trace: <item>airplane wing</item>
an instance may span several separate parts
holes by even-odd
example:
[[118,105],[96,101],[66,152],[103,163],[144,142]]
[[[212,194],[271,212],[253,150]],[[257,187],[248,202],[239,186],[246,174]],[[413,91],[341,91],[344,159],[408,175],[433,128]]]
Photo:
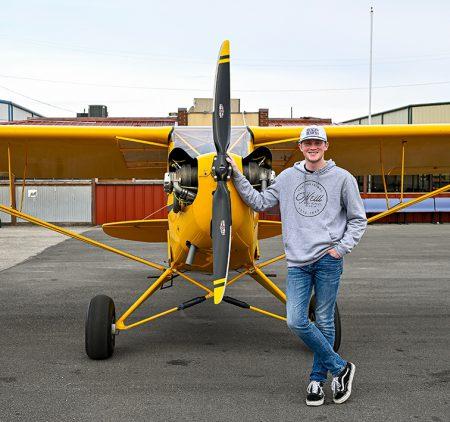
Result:
[[258,223],[258,238],[259,240],[276,236],[281,235],[282,231],[282,226],[280,221],[264,220],[259,220]]
[[103,231],[110,236],[122,239],[135,241],[148,242],[167,242],[168,220],[166,219],[157,219],[153,220],[139,220],[110,223],[102,224]]
[[[405,157],[405,174],[437,174],[450,172],[450,124],[434,124],[432,125],[359,125],[355,126],[345,125],[336,125],[324,126],[329,140],[329,148],[325,156],[333,159],[337,165],[346,169],[355,175],[381,174],[381,161],[386,175],[396,175],[401,174],[403,146]],[[304,159],[296,144],[303,126],[293,126],[291,127],[250,127],[255,147],[266,146],[271,150],[273,157],[273,168],[277,174],[284,169],[291,166],[294,162]]]
[[166,170],[169,139],[173,127],[142,127],[66,126],[4,125],[0,125],[0,172],[8,172],[8,148],[10,153],[12,171],[17,177],[21,177],[26,167],[26,178],[75,178],[79,179],[90,178],[105,178],[128,179],[135,178],[162,179]]

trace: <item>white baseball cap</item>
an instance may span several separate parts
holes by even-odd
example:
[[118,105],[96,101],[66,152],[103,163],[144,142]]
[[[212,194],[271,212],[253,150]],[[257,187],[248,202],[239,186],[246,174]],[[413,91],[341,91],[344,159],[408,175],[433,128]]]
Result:
[[304,127],[301,133],[299,141],[300,143],[306,140],[314,139],[319,140],[323,140],[321,141],[327,142],[327,136],[325,130],[322,126],[313,125]]

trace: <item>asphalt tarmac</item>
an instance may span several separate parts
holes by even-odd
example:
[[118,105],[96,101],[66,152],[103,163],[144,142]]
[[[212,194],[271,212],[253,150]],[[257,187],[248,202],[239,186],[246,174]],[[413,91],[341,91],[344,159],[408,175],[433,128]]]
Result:
[[[0,339],[0,421],[242,421],[448,421],[450,413],[449,398],[450,364],[450,225],[372,225],[359,246],[346,258],[339,300],[343,327],[341,355],[357,364],[352,398],[344,404],[335,406],[327,383],[325,405],[314,409],[305,405],[305,392],[312,355],[282,322],[224,303],[218,306],[207,302],[118,335],[114,357],[105,361],[92,361],[84,354],[84,319],[88,303],[93,296],[102,292],[114,298],[118,312],[124,311],[149,283],[147,276],[158,273],[141,265],[72,240],[57,244],[21,263],[0,272],[0,313],[2,328]],[[142,307],[141,316],[175,306],[202,293],[177,277],[173,287],[160,291]],[[256,306],[283,313],[283,308],[260,286],[247,277],[229,288],[227,294]],[[108,238],[108,243],[160,262],[165,259],[165,245],[132,243]],[[262,253],[268,258],[282,251],[280,238],[262,241]],[[276,273],[275,283],[284,288],[286,270],[283,262],[265,268],[267,273]],[[99,229],[86,232],[95,239],[107,239]],[[15,246],[12,238],[9,253]]]

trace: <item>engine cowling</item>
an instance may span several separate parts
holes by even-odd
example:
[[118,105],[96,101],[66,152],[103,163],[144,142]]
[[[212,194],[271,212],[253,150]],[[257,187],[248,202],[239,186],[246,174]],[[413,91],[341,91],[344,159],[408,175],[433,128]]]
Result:
[[275,174],[272,168],[272,155],[269,149],[265,147],[259,147],[246,157],[242,161],[244,175],[254,188],[260,191],[265,189],[272,184],[275,178]]
[[173,210],[175,212],[181,211],[183,207],[192,204],[196,197],[198,186],[198,175],[197,160],[189,156],[185,151],[180,148],[176,148],[170,152],[169,159],[169,171],[165,173],[164,180],[164,189],[167,194],[173,193],[174,197]]

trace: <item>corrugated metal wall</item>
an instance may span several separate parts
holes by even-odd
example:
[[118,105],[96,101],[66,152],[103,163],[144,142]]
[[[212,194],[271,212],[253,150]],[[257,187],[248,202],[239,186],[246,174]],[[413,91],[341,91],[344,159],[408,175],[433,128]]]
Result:
[[[376,116],[372,116],[372,125],[378,125],[382,124],[382,115],[374,115]],[[367,122],[361,124],[368,124],[368,120],[367,118]]]
[[[372,124],[375,125],[382,124],[382,115],[374,115],[376,116],[372,116]],[[367,116],[366,118],[362,118],[359,124],[359,120],[356,120],[354,124],[369,125]]]
[[30,117],[33,117],[33,114],[27,111],[15,106],[12,106],[12,114],[13,120],[25,120]]
[[[435,104],[421,104],[408,106],[395,110],[382,112],[372,116],[372,124],[429,124],[450,123],[450,103],[437,103]],[[368,124],[368,117],[362,117],[355,119],[346,121],[345,124]]]
[[[389,112],[380,113],[372,116],[372,125],[385,124],[408,124],[408,107],[401,109]],[[368,117],[364,117],[356,119],[349,121],[347,121],[346,124],[357,125],[359,124],[364,125],[368,125]]]
[[0,120],[7,121],[9,120],[9,115],[8,106],[9,108],[8,104],[0,103]]
[[[78,186],[64,185],[47,186],[35,185],[30,185],[25,188],[25,196],[23,210],[24,212],[50,222],[71,223],[90,223],[92,219],[92,189],[91,185]],[[17,204],[19,207],[21,192],[21,188],[16,188]]]
[[[23,211],[26,213],[49,222],[62,223],[91,223],[92,219],[92,187],[90,183],[88,184],[45,184],[27,185],[25,188]],[[9,187],[4,185],[0,187],[0,200],[2,204],[10,205],[9,192]],[[16,186],[16,205],[19,209],[22,190],[21,186]],[[1,218],[3,222],[10,222],[10,218],[3,213]],[[18,220],[18,222],[23,222],[23,220]]]
[[[8,206],[12,205],[10,203],[9,187],[7,186],[0,186],[0,204]],[[2,223],[10,223],[11,219],[10,215],[2,212],[0,212],[0,219]]]
[[383,124],[408,124],[408,107],[403,109],[386,113],[383,114]]
[[167,209],[166,211],[167,196],[163,190],[163,186],[160,181],[158,184],[97,184],[95,191],[95,224],[99,225],[110,222],[133,220],[142,219],[151,215],[151,219],[167,218]]
[[445,105],[436,105],[416,107],[412,107],[412,123],[417,124],[443,123],[450,123],[450,103]]

